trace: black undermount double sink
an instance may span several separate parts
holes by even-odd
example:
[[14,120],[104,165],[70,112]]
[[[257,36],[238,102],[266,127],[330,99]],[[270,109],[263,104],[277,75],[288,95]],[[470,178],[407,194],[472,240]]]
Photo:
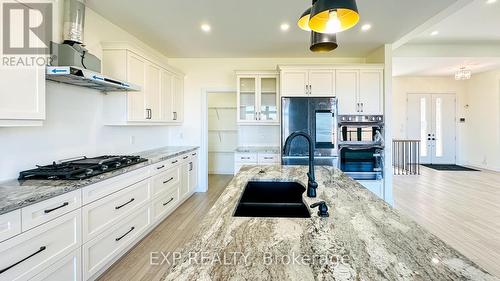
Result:
[[249,181],[246,186],[234,213],[234,217],[271,217],[294,218],[310,218],[311,216],[307,205],[304,203],[302,195],[306,191],[305,187],[298,183],[294,182],[277,182]]

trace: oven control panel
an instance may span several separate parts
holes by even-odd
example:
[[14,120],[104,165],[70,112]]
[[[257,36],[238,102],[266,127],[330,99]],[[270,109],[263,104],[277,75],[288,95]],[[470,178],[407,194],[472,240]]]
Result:
[[384,119],[383,115],[340,115],[339,114],[338,119],[340,123],[383,123]]

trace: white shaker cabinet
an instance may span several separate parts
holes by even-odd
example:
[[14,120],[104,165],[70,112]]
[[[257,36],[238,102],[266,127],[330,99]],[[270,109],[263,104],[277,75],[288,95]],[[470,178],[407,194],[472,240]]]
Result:
[[359,70],[337,70],[336,74],[336,78],[337,82],[336,85],[336,96],[338,99],[338,106],[339,114],[355,114],[359,112],[358,101]]
[[281,96],[290,97],[308,97],[315,96],[319,97],[326,96],[326,97],[335,95],[335,70],[326,68],[323,69],[319,68],[297,68],[295,67],[291,68],[283,67],[280,72],[281,82]]
[[195,152],[191,154],[190,162],[189,163],[190,165],[188,173],[189,173],[189,193],[193,192],[197,189],[198,185],[198,160],[197,153]]
[[0,127],[25,126],[41,126],[42,122],[45,118],[45,94],[46,90],[45,67],[30,67],[14,66],[10,67],[0,66]]
[[308,70],[288,70],[286,71],[281,71],[280,75],[281,81],[281,96],[306,96],[308,89]]
[[103,43],[103,73],[141,86],[141,91],[122,93],[109,93],[105,96],[104,117],[106,125],[164,125],[182,123],[183,119],[184,97],[184,75],[178,71],[156,59],[153,55],[148,55],[146,52],[124,43]]
[[[122,78],[135,84],[141,86],[141,91],[127,93],[127,103],[128,121],[146,121],[145,97],[146,87],[145,88],[146,76],[146,67],[147,63],[145,59],[131,52],[126,52],[126,58],[127,66],[126,68],[127,76]],[[116,93],[119,95],[120,93]]]
[[161,69],[159,66],[149,63],[148,62],[146,69],[145,81],[145,85],[146,95],[145,94],[146,119],[154,121],[161,121],[161,105],[160,101],[162,92],[161,91]]
[[184,77],[179,75],[173,75],[172,80],[172,92],[173,90],[172,97],[172,106],[170,114],[172,116],[172,120],[168,120],[174,123],[182,123],[184,118]]
[[309,70],[309,95],[318,97],[325,96],[333,96],[335,93],[335,82],[336,84],[335,75],[335,71],[331,69],[325,70],[317,69],[319,70]]
[[371,114],[375,115],[379,114],[383,114],[383,70],[360,70],[360,78],[359,100],[362,114]]
[[336,96],[338,97],[339,109],[339,114],[373,114],[371,115],[383,114],[383,69],[338,69],[336,72]]

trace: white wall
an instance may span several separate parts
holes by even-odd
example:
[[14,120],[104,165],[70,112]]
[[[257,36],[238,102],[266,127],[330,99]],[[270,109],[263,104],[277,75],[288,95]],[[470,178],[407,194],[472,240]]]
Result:
[[500,70],[475,75],[466,84],[466,89],[467,93],[466,100],[468,107],[466,110],[467,118],[467,147],[465,151],[465,158],[467,164],[492,170],[500,171]]
[[[84,88],[49,82],[48,81],[46,95],[46,107],[47,115],[43,127],[13,128],[0,128],[0,180],[17,178],[19,171],[32,168],[37,164],[47,164],[55,160],[83,155],[92,156],[102,154],[129,153],[162,146],[168,145],[168,127],[150,127],[146,128],[134,127],[109,127],[103,126],[102,116],[103,108],[103,94],[97,91]],[[100,56],[99,42],[106,40],[121,41],[128,40],[138,45],[142,44],[139,40],[107,21],[91,10],[87,9],[85,35],[85,39],[91,52]],[[135,139],[135,144],[131,144],[132,135]]]
[[[457,114],[457,163],[493,170],[500,170],[500,85],[500,71],[493,71],[475,75],[469,81],[457,81],[452,77],[393,77],[393,116],[392,121],[394,138],[406,138],[407,114],[407,103],[406,98],[408,93],[455,93],[457,99],[456,110]],[[465,124],[458,122],[459,118],[466,118]]]

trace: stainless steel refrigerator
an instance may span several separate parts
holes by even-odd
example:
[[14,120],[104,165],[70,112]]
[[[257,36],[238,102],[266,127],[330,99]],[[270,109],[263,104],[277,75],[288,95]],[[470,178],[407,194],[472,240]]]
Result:
[[[338,147],[337,128],[338,124],[337,119],[337,99],[329,97],[284,97],[281,101],[282,105],[281,128],[281,148],[283,153],[283,146],[289,135],[297,131],[302,131],[308,133],[315,143],[315,165],[338,166]],[[298,137],[292,141],[289,154],[287,155],[282,154],[282,165],[308,165],[308,144],[305,138]]]

